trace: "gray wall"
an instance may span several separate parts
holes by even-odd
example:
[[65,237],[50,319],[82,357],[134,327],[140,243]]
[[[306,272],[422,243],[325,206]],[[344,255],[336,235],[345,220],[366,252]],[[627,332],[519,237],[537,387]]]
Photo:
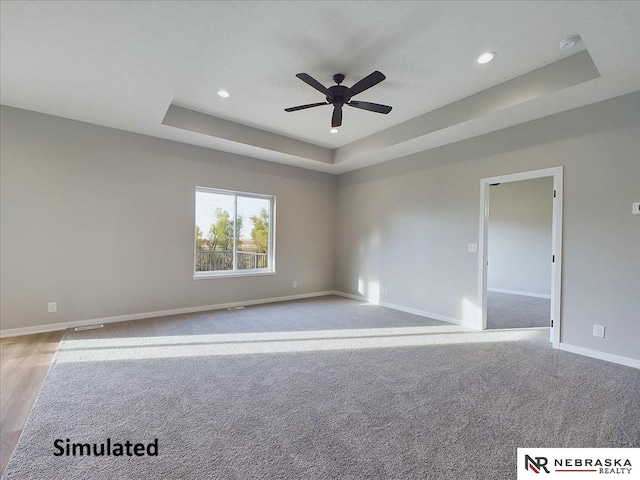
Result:
[[[2,107],[1,180],[1,309],[2,329],[6,329],[308,293],[333,289],[334,211],[335,176],[237,156],[26,111]],[[194,187],[204,186],[275,195],[277,199],[277,228],[276,276],[193,280],[194,228]],[[58,301],[58,313],[47,314],[47,302]],[[298,280],[298,289],[292,289],[292,281]]]
[[487,289],[507,290],[520,293],[550,296],[551,292],[552,219],[553,207],[553,177],[546,177],[536,179],[504,183],[490,187],[489,201]]
[[[478,254],[467,252],[467,243],[478,242],[480,179],[501,175],[564,165],[564,247],[561,339],[563,343],[636,359],[640,357],[640,217],[631,215],[631,205],[640,195],[639,92],[541,119],[390,162],[340,175],[337,195],[336,288],[348,293],[376,297],[375,286],[380,285],[390,290],[380,301],[459,320],[477,314],[478,276]],[[594,322],[606,326],[606,339],[591,336]]]
[[[331,176],[39,114],[3,107],[1,154],[1,311],[2,329],[265,298],[335,289],[378,298],[380,286],[390,289],[381,301],[454,319],[477,314],[478,255],[467,252],[467,243],[478,241],[480,178],[564,165],[564,250],[561,336],[564,343],[637,359],[640,353],[640,217],[631,215],[631,205],[640,195],[639,93],[635,93],[339,176],[337,182]],[[194,187],[198,185],[277,195],[277,276],[192,280]],[[606,339],[591,336],[594,322],[607,326]],[[59,301],[59,313],[46,314],[48,301]],[[290,288],[293,280],[300,282],[297,291]]]

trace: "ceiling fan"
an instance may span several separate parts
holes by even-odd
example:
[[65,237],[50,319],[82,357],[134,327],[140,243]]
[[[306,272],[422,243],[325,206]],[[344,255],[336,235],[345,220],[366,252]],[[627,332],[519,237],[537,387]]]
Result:
[[391,111],[392,107],[375,103],[351,100],[352,97],[372,87],[381,82],[387,77],[379,71],[375,71],[371,74],[359,81],[350,88],[340,84],[344,81],[345,76],[339,73],[334,75],[333,80],[337,84],[327,88],[306,73],[297,73],[297,77],[326,96],[326,102],[322,102],[291,107],[285,109],[286,113],[314,107],[326,105],[333,105],[334,109],[332,117],[331,126],[336,127],[341,126],[342,122],[342,106],[344,105],[378,113],[387,114]]

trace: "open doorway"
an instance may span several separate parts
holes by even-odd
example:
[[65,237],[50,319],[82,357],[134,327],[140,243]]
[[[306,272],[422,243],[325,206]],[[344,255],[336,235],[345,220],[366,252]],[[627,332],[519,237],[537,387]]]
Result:
[[480,241],[479,248],[479,298],[481,310],[481,328],[510,328],[546,326],[550,327],[550,340],[556,348],[560,342],[560,317],[562,242],[562,167],[547,169],[481,179]]
[[487,237],[487,329],[549,327],[551,318],[551,282],[553,183],[553,177],[542,177],[533,179],[490,184]]

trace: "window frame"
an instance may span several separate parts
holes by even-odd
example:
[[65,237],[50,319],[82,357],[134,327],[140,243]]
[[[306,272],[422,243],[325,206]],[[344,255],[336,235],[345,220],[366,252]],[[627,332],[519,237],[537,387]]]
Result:
[[[275,275],[276,271],[275,262],[275,250],[276,244],[275,240],[276,198],[274,195],[261,194],[208,187],[196,186],[194,194],[194,225],[196,217],[197,193],[209,193],[229,196],[233,197],[234,210],[233,213],[234,228],[233,251],[233,270],[196,271],[197,240],[194,232],[193,241],[194,248],[193,253],[193,280],[204,279],[254,276]],[[237,239],[236,226],[238,197],[260,199],[269,201],[269,240],[268,245],[267,268],[249,269],[237,269]]]

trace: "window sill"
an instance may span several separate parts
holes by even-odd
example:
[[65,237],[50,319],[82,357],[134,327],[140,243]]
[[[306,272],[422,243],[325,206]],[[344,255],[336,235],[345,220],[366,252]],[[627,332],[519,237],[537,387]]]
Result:
[[272,270],[247,270],[245,271],[232,271],[210,272],[198,272],[194,274],[193,278],[194,280],[213,279],[239,277],[264,276],[275,275],[276,272]]

